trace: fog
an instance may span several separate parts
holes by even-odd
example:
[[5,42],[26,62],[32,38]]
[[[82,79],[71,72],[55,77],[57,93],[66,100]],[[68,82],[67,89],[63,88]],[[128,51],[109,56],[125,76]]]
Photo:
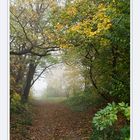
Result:
[[75,88],[81,89],[84,86],[80,83],[83,83],[83,79],[84,80],[80,72],[79,68],[78,68],[74,66],[67,66],[61,63],[62,64],[57,64],[54,66],[46,70],[41,76],[35,83],[32,88],[33,96],[38,98],[44,95],[45,94],[51,96],[66,96],[71,93],[74,92]]

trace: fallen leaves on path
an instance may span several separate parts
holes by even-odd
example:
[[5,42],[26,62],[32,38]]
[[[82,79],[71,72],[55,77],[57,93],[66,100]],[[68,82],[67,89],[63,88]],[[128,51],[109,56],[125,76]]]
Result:
[[[90,135],[91,137],[92,129],[92,123],[91,123],[93,116],[95,113],[97,109],[89,109],[88,111],[82,112],[77,112],[73,111],[67,106],[61,103],[41,102],[37,102],[33,103],[33,124],[28,129],[28,140],[89,140]],[[20,138],[17,140],[27,140],[27,136],[26,139]],[[15,139],[10,139],[13,140]]]

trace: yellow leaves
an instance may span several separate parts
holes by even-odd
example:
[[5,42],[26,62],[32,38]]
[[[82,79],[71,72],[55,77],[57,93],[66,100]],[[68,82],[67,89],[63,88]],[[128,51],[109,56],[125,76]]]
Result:
[[74,25],[69,29],[72,31],[77,31],[81,29],[81,23],[77,23],[79,24]]
[[101,46],[106,46],[110,44],[110,40],[103,38],[101,38],[100,43]]
[[97,32],[95,31],[96,32],[92,32],[91,28],[85,28],[83,32],[86,36],[90,37],[96,35]]
[[[99,31],[108,30],[112,25],[109,18],[107,17],[108,18],[104,18],[103,21],[98,23],[97,27]],[[102,19],[101,18],[101,20],[102,20]]]
[[59,23],[54,27],[59,31],[63,28],[63,25]]
[[92,28],[90,23],[89,20],[90,19],[86,20],[82,21],[84,22],[80,22],[75,25],[72,26],[68,31],[69,33],[74,32],[75,32],[86,35],[87,36],[93,36],[97,33],[96,32],[92,32]]
[[110,19],[106,14],[107,6],[106,8],[104,4],[99,4],[98,9],[99,7],[99,10],[96,15],[96,19],[97,19],[101,22],[99,23],[98,24],[98,29],[101,30],[107,30],[111,27],[111,23]]
[[112,24],[110,23],[109,24],[108,23],[106,27],[107,29],[111,28]]
[[21,96],[19,94],[15,93],[14,93],[11,99],[11,105],[14,106],[19,105],[20,101],[21,101]]
[[69,33],[78,33],[82,35],[85,35],[87,37],[93,37],[97,35],[99,35],[105,33],[103,32],[111,28],[112,24],[111,25],[110,16],[109,18],[106,14],[106,8],[104,4],[99,4],[98,9],[98,10],[95,15],[88,15],[87,18],[82,21],[79,22],[71,26],[67,31]]
[[59,44],[60,48],[65,49],[69,49],[74,47],[73,44],[67,42],[67,40],[66,40],[63,38],[64,39],[60,38],[59,37],[59,42],[60,46]]
[[113,4],[114,3],[117,1],[113,0]]
[[103,12],[99,12],[95,15],[99,18],[102,19],[106,17],[105,13]]
[[98,23],[97,28],[100,30],[105,27],[103,25],[102,23]]
[[69,45],[67,44],[62,44],[61,43],[60,48],[65,48],[63,49],[69,48]]
[[75,16],[77,12],[77,9],[76,8],[71,6],[72,7],[68,7],[66,13],[70,16]]
[[99,31],[94,31],[96,32],[89,32],[89,37],[95,36],[98,32]]
[[89,32],[91,32],[91,27],[90,20],[88,19],[86,20],[81,21],[83,22],[79,22],[72,26],[71,27],[69,30],[71,32],[85,33],[86,34]]
[[[80,11],[78,8],[76,9],[74,6],[68,7],[61,13],[61,16],[63,16],[59,18],[63,20],[58,23],[59,24],[55,24],[55,27],[56,31],[61,31],[63,28],[63,32],[59,35],[58,34],[57,42],[59,46],[60,44],[60,48],[67,49],[68,49],[71,47],[69,43],[68,39],[74,40],[75,39],[83,40],[85,39],[90,40],[98,38],[100,38],[106,34],[111,27],[112,26],[111,21],[111,17],[107,15],[108,9],[108,5],[104,5],[103,3],[101,4],[99,4],[98,7],[95,8],[95,12],[93,9],[89,9],[89,11],[81,11],[80,16],[76,18],[73,18],[73,16],[77,14],[78,15]],[[107,46],[109,43],[109,41],[107,40],[102,39],[99,43],[103,46]],[[67,40],[65,41],[64,42],[64,37]],[[73,41],[71,41],[71,43],[76,43]],[[78,11],[76,10],[78,9]]]
[[16,101],[20,101],[21,98],[19,94],[16,93],[14,94],[12,99],[14,99]]
[[107,16],[105,12],[101,11],[98,11],[98,12],[95,17],[96,18],[92,20],[96,20],[97,18],[98,22],[97,27],[99,29],[96,29],[100,32],[105,31],[111,28],[112,24],[111,23],[110,17]]
[[105,5],[101,3],[101,4],[98,5],[99,12],[100,11],[105,11],[106,9]]
[[104,5],[102,3],[98,5],[98,9],[100,9],[104,8]]
[[108,18],[104,18],[103,23],[104,21],[104,24],[110,23],[110,19],[107,17]]

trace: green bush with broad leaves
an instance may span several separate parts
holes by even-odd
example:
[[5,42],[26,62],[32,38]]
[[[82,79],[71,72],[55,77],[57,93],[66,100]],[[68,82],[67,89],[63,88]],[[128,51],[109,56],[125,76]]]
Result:
[[[115,138],[115,140],[128,140],[130,136],[130,128],[129,124],[130,116],[130,109],[129,105],[123,102],[121,103],[115,104],[114,101],[111,105],[110,103],[103,109],[102,109],[96,113],[92,121],[93,125],[94,132],[91,138],[91,140],[111,140]],[[121,128],[117,128],[117,122],[119,122],[119,121],[120,114],[123,118],[123,123],[118,126]]]

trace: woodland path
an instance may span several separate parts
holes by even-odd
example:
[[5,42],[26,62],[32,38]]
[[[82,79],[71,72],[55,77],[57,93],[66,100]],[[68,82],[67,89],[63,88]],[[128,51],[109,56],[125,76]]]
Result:
[[36,102],[35,104],[34,102],[33,111],[34,115],[33,120],[33,124],[29,129],[30,133],[29,136],[31,140],[89,140],[89,138],[92,132],[92,125],[91,120],[92,122],[93,115],[95,112],[95,110],[93,109],[89,109],[88,111],[84,112],[77,112],[73,111],[68,107],[65,105],[61,103],[41,102]]

